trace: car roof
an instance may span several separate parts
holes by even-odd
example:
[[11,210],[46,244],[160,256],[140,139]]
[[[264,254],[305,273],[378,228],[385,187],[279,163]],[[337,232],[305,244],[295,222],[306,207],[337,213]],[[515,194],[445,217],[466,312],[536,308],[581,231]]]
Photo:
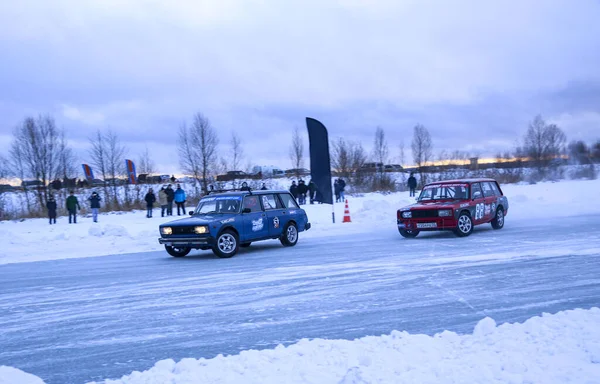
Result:
[[441,184],[460,183],[470,183],[486,181],[494,182],[497,180],[490,178],[465,178],[463,179],[459,179],[445,180],[428,183],[428,185],[433,184]]
[[212,197],[215,196],[234,196],[257,195],[262,195],[276,193],[284,193],[289,194],[290,192],[286,190],[258,190],[254,191],[231,191],[217,192],[213,192],[208,195],[202,197],[210,196]]

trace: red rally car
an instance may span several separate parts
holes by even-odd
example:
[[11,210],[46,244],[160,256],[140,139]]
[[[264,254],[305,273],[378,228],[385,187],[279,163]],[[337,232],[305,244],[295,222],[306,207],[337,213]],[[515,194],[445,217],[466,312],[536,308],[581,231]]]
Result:
[[414,238],[422,231],[453,230],[456,235],[461,237],[470,235],[475,225],[490,223],[494,229],[500,229],[504,226],[504,222],[508,209],[508,201],[496,180],[485,178],[467,179],[440,181],[427,184],[420,193],[416,203],[397,210],[397,223],[400,234],[407,238]]

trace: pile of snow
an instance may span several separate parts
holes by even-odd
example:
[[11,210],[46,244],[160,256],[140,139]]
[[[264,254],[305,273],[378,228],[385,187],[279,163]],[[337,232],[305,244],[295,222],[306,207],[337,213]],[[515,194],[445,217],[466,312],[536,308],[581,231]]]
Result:
[[[587,310],[578,309],[534,317],[522,323],[497,325],[493,319],[485,318],[478,323],[472,335],[461,335],[447,331],[432,336],[411,334],[397,331],[378,337],[370,336],[351,341],[345,340],[304,339],[288,347],[280,346],[267,350],[248,350],[232,356],[220,356],[210,359],[183,359],[177,363],[171,359],[158,361],[149,371],[134,372],[117,380],[104,380],[103,384],[120,384],[271,383],[332,383],[351,384],[386,383],[545,383],[597,383],[600,377],[600,308]],[[0,384],[9,383],[38,384],[43,382],[14,368],[0,367]]]
[[[175,216],[165,217],[156,216],[159,211],[155,209],[155,217],[148,219],[144,210],[125,213],[100,213],[98,223],[93,223],[90,215],[78,217],[78,224],[68,224],[68,217],[59,217],[56,225],[49,225],[47,219],[31,219],[19,221],[0,221],[0,264],[82,257],[86,257],[165,250],[158,242],[158,225],[179,218]],[[600,180],[578,180],[572,181],[538,183],[534,185],[526,184],[502,185],[503,191],[508,198],[510,207],[506,222],[507,227],[518,220],[540,220],[545,218],[592,214],[600,214],[600,204],[590,204],[590,198],[600,190]],[[396,209],[416,202],[415,198],[409,197],[408,191],[388,194],[374,193],[347,197],[351,223],[343,223],[345,204],[339,203],[334,204],[335,223],[332,222],[332,206],[327,204],[303,205],[313,226],[310,230],[301,234],[301,238],[309,239],[345,233],[362,233],[366,226],[396,231]],[[39,252],[39,244],[44,244],[44,252]],[[76,248],[86,252],[72,252]]]
[[18,369],[12,367],[4,366],[0,366],[0,384],[44,384],[44,381],[38,377],[22,371]]

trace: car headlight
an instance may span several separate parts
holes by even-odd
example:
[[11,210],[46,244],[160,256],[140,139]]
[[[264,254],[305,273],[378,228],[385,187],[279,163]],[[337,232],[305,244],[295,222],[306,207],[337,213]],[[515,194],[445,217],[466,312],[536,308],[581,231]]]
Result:
[[404,211],[406,212],[402,212],[402,217],[405,218],[411,218],[412,216],[412,212],[410,211]]
[[209,232],[208,227],[209,226],[198,226],[194,227],[194,232],[197,234],[204,234]]
[[171,227],[162,227],[160,230],[162,235],[171,235],[173,232]]
[[448,217],[452,215],[452,210],[449,210],[445,209],[443,210],[439,210],[438,212],[438,216],[441,217]]

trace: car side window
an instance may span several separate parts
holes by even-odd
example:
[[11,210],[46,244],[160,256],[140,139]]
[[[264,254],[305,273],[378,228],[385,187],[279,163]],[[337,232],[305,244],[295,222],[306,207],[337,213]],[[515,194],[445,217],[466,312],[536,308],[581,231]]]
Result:
[[489,182],[482,182],[481,185],[482,185],[483,193],[485,197],[491,197],[495,196],[495,193],[491,186]]
[[471,184],[471,198],[474,199],[482,198],[483,197],[481,187],[479,183],[475,183]]
[[262,201],[264,209],[267,210],[279,209],[283,208],[279,200],[277,199],[276,198],[274,194],[269,194],[267,195],[262,195]]
[[293,198],[290,194],[281,194],[279,195],[284,205],[287,208],[298,208],[298,206]]
[[259,202],[258,196],[246,196],[244,199],[243,205],[243,209],[249,208],[252,212],[258,212],[262,210],[262,209]]
[[490,185],[496,196],[502,196],[502,195],[496,183],[497,182],[490,182]]

